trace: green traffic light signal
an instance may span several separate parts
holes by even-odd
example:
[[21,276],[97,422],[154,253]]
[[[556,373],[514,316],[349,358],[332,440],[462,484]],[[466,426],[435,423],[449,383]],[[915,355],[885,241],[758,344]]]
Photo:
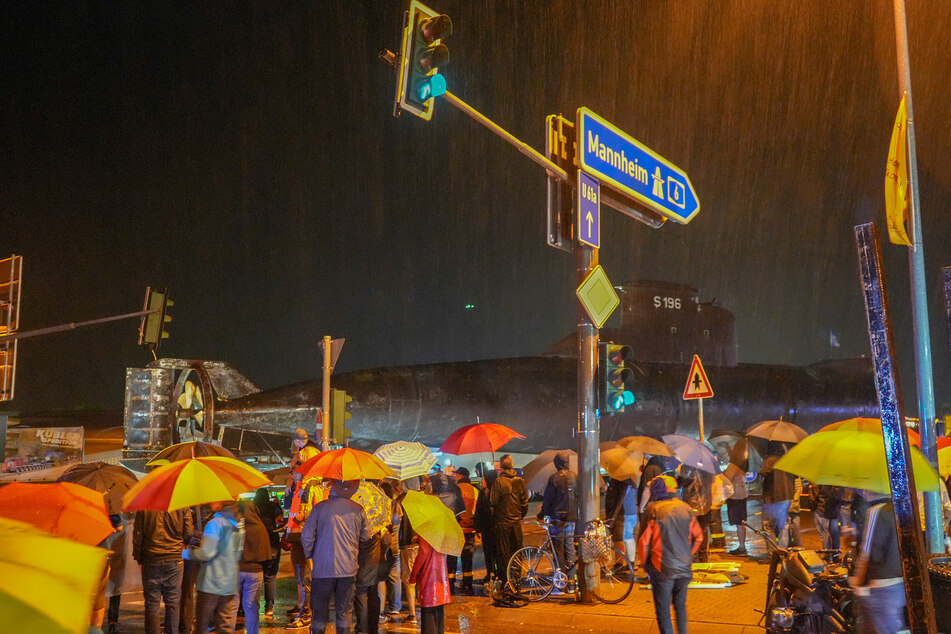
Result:
[[343,445],[351,433],[347,428],[347,421],[352,418],[352,414],[347,411],[347,405],[352,401],[352,397],[342,390],[332,389],[330,396],[330,435],[333,443]]
[[410,6],[403,36],[400,63],[400,73],[398,89],[400,107],[426,120],[431,119],[433,110],[433,98],[446,93],[446,82],[444,77],[439,74],[439,67],[449,63],[449,52],[442,39],[452,34],[452,22],[448,15],[438,13],[417,0],[413,0]]
[[625,360],[631,357],[634,351],[628,346],[608,342],[599,344],[599,361],[600,391],[600,408],[603,413],[611,414],[624,412],[626,406],[634,404],[635,400],[633,393],[627,389],[627,384],[633,380],[634,376],[633,371],[625,367]]

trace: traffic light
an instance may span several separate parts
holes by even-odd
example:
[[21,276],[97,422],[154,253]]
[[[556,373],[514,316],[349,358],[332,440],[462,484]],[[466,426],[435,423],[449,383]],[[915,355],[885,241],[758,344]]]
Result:
[[626,405],[632,405],[635,401],[633,393],[627,389],[627,384],[633,380],[634,376],[633,371],[625,367],[624,361],[631,357],[633,350],[628,346],[607,342],[599,344],[599,352],[600,400],[600,410],[604,413],[610,414],[623,412]]
[[339,445],[343,445],[351,433],[347,428],[347,421],[352,418],[351,413],[347,411],[347,405],[352,401],[352,397],[342,390],[332,389],[330,396],[330,434],[332,442]]
[[446,80],[439,72],[439,68],[449,62],[449,52],[442,39],[452,34],[452,22],[448,15],[439,14],[417,0],[412,0],[404,29],[400,61],[400,72],[398,82],[398,91],[400,107],[427,121],[431,119],[434,106],[433,98],[444,94],[446,90]]
[[168,314],[168,308],[175,304],[167,297],[167,288],[160,292],[148,286],[143,310],[152,312],[143,316],[140,326],[139,344],[154,350],[160,346],[162,340],[168,338],[169,334],[165,329],[167,324],[172,321],[172,317]]

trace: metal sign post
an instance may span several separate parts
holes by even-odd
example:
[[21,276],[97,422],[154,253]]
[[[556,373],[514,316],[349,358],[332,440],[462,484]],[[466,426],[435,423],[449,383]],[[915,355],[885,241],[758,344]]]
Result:
[[904,427],[903,406],[898,378],[894,342],[887,304],[877,228],[873,223],[855,226],[861,287],[867,315],[870,346],[881,413],[882,429],[893,504],[897,525],[898,539],[911,632],[935,633],[936,627],[929,576],[924,573],[924,543],[920,524],[915,483],[911,475],[911,455],[907,432]]

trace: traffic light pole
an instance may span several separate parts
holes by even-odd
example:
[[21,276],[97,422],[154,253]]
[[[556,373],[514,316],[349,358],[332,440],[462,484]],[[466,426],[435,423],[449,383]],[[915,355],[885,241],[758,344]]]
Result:
[[[578,418],[577,431],[579,439],[578,482],[578,520],[576,524],[576,535],[582,535],[588,522],[600,518],[599,459],[600,428],[596,400],[596,382],[598,355],[598,331],[584,307],[578,301]],[[580,286],[598,264],[598,250],[580,243],[576,247],[577,269],[577,279]],[[595,603],[588,587],[599,583],[598,567],[596,563],[587,563],[577,571],[582,603]]]
[[0,343],[49,334],[77,329],[77,328],[133,318],[161,312],[158,310],[147,310],[79,322],[68,323],[35,330],[14,333],[9,335],[0,336]]
[[323,367],[322,404],[323,414],[321,418],[322,421],[321,446],[322,451],[328,451],[330,447],[330,393],[331,385],[330,381],[332,370],[332,337],[326,334],[323,338],[323,354],[324,352]]

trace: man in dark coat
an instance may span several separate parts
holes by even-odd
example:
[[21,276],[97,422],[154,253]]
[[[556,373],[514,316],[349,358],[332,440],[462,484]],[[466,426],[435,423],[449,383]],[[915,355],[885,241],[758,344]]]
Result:
[[552,460],[557,471],[550,476],[543,494],[543,500],[540,515],[549,517],[552,524],[550,531],[552,538],[552,544],[562,570],[566,574],[574,566],[575,560],[574,534],[577,515],[576,473],[569,468],[569,452],[558,452]]
[[889,495],[873,493],[869,497],[869,506],[858,555],[853,568],[853,575],[849,577],[850,586],[855,590],[857,611],[857,631],[861,633],[874,633],[881,634],[902,631],[904,627],[904,611],[906,599],[894,508]]
[[481,536],[484,559],[486,567],[486,577],[482,580],[483,584],[487,583],[491,575],[499,576],[496,566],[497,559],[494,538],[494,522],[491,507],[489,501],[489,492],[497,478],[498,472],[491,469],[483,470],[481,463],[477,468],[477,475],[482,476],[480,491],[477,499],[474,516],[474,527]]
[[498,560],[496,564],[500,579],[503,583],[507,582],[509,560],[514,553],[522,547],[522,535],[521,522],[528,510],[528,496],[524,480],[515,471],[513,458],[507,454],[500,459],[501,472],[489,491],[489,504],[492,509],[495,546]]
[[191,514],[183,509],[171,512],[159,511],[137,511],[134,518],[133,537],[133,556],[142,568],[143,590],[145,606],[145,630],[147,634],[158,634],[161,615],[160,604],[165,603],[165,631],[171,633],[178,632],[184,565],[181,554],[192,536],[193,527]]

